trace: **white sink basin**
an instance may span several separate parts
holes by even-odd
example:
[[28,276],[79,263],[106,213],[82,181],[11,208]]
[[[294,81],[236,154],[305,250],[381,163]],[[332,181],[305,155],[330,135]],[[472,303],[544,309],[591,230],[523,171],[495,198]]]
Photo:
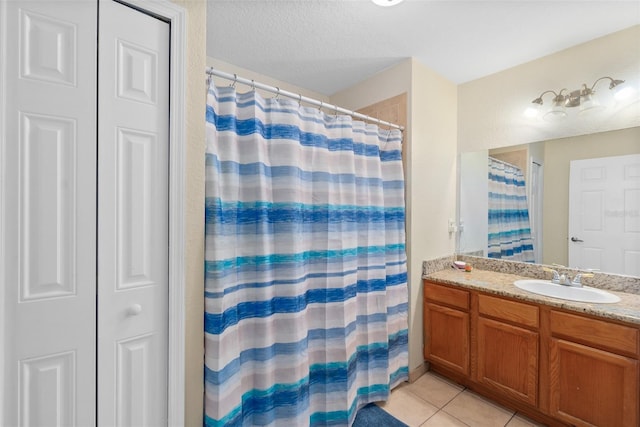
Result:
[[573,287],[555,284],[547,280],[528,279],[514,281],[514,285],[519,288],[526,291],[546,296],[568,300],[581,302],[602,303],[615,303],[620,301],[619,297],[606,291],[599,289],[586,286],[580,287]]

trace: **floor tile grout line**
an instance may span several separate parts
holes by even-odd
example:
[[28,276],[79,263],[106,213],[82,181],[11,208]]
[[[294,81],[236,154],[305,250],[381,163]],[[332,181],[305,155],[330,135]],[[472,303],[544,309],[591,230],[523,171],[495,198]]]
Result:
[[463,389],[458,393],[446,402],[441,409],[443,409],[448,405],[456,398],[465,391],[468,390],[466,389],[468,388],[463,386]]
[[451,412],[447,411],[446,408],[455,398],[459,397],[462,392],[467,391],[473,396],[480,398],[480,401],[489,405],[497,409],[503,410],[511,413],[509,420],[503,425],[506,427],[508,424],[518,413],[517,411],[499,404],[492,400],[487,398],[471,389],[464,387],[464,390],[459,393],[452,399],[446,404],[442,407],[441,411],[467,425],[464,421],[460,420],[456,415]]
[[425,399],[416,393],[412,391],[409,387],[416,382],[409,383],[407,387],[407,391],[420,399],[425,402],[441,410],[453,400],[463,392],[468,389],[467,387],[462,385],[445,380],[441,379],[442,377],[433,374],[433,377],[444,384],[448,386],[456,389],[461,386],[461,388],[452,398],[442,405],[442,408],[439,407],[435,404]]
[[[407,383],[403,388],[415,398],[427,405],[428,405],[436,409],[436,411],[418,424],[420,427],[424,425],[441,412],[454,419],[459,422],[464,426],[471,427],[455,415],[444,409],[453,401],[466,391],[479,398],[491,406],[511,413],[509,418],[504,425],[504,427],[508,426],[511,421],[518,415],[518,411],[503,406],[475,392],[467,387],[457,383],[449,381],[446,377],[442,377],[434,374],[432,378],[446,386],[450,387],[456,391],[452,397],[443,403],[441,407],[430,401],[418,394],[417,387],[411,387],[416,381],[412,383]],[[388,411],[387,412],[395,416],[395,415]],[[449,393],[442,393],[441,395]]]
[[448,416],[454,419],[462,424],[467,427],[471,427],[470,425],[465,422],[454,415],[448,412],[443,409],[440,409],[437,413],[432,416],[434,416],[438,413],[442,412]]
[[515,417],[517,414],[517,412],[514,412],[512,416],[507,422],[504,426],[506,427]]
[[409,389],[406,390],[407,392],[412,394],[413,396],[434,407],[439,411],[441,410],[447,405],[461,393],[467,388],[465,387],[457,393],[450,399],[440,407],[439,407],[435,404],[427,400],[421,396]]

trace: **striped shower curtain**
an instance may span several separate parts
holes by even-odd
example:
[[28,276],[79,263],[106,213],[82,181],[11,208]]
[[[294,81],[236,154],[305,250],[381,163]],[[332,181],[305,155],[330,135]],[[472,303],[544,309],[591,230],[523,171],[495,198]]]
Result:
[[351,425],[359,408],[369,402],[387,399],[390,389],[408,377],[407,319],[408,303],[404,225],[404,202],[400,131],[388,131],[341,116],[327,115],[314,108],[300,107],[297,101],[262,98],[256,91],[237,93],[234,87],[209,87],[207,100],[205,298],[205,426],[262,426]]
[[525,262],[534,262],[533,240],[532,242],[524,176],[520,168],[505,162],[489,157],[488,231],[488,257]]

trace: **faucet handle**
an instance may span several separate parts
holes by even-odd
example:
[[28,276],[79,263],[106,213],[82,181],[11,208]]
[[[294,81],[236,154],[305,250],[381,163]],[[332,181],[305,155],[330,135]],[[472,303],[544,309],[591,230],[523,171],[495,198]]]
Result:
[[576,286],[580,287],[582,286],[581,279],[585,277],[587,278],[592,277],[595,275],[592,273],[578,273],[576,275],[571,283],[572,286]]
[[552,283],[553,282],[558,283],[560,280],[560,276],[558,272],[557,271],[547,267],[542,267],[543,272],[544,271],[553,273]]

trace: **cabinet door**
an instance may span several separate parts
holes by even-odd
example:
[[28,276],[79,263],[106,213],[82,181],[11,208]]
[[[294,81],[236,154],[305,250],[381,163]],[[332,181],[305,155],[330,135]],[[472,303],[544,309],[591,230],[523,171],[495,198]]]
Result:
[[550,398],[551,414],[559,419],[578,426],[594,426],[608,427],[615,426],[634,427],[638,426],[638,415],[639,397],[638,386],[639,374],[638,361],[629,358],[560,339],[552,338],[550,348]]
[[469,313],[426,302],[424,311],[425,351],[425,359],[434,363],[465,375],[469,374]]
[[508,396],[525,402],[532,405],[537,405],[538,359],[538,346],[539,336],[536,332],[481,317],[478,320],[478,381]]

